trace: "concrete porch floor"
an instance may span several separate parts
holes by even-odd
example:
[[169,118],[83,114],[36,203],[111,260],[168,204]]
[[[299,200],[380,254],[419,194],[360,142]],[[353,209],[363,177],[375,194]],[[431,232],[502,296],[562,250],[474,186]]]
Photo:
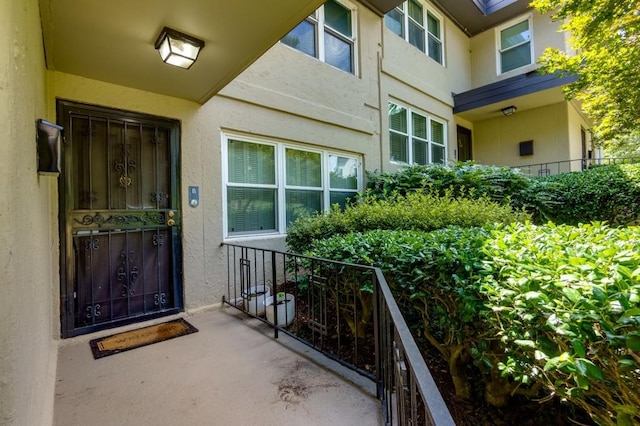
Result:
[[95,360],[94,361],[88,341],[94,338],[173,319],[172,317],[62,341],[59,351],[54,416],[54,426],[91,425],[95,426],[162,425],[381,425],[380,405],[376,399],[373,384],[283,334],[277,340],[273,338],[273,329],[231,308],[217,308],[205,312],[181,316],[198,328],[199,332]]

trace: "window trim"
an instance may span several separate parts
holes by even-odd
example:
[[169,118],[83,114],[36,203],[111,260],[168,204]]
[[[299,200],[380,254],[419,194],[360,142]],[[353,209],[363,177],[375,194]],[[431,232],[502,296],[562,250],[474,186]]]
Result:
[[[520,16],[509,21],[495,29],[496,59],[496,70],[498,76],[511,74],[535,64],[534,55],[534,44],[533,21],[533,17],[531,13]],[[530,58],[529,63],[505,72],[502,71],[502,53],[517,47],[524,45],[526,41],[510,47],[506,50],[503,51],[501,45],[501,32],[523,22],[528,20],[529,30]]]
[[[359,75],[359,66],[358,59],[359,55],[358,48],[357,7],[353,4],[345,0],[332,0],[351,12],[351,29],[352,34],[350,38],[346,36],[326,23],[324,12],[324,4],[317,9],[300,23],[306,21],[314,26],[314,36],[317,49],[315,57],[285,43],[280,39],[279,43],[293,50],[320,61],[338,70],[354,75]],[[327,33],[341,40],[350,44],[352,48],[351,64],[352,68],[351,72],[346,71],[327,62],[326,63],[324,34]]]
[[[427,164],[440,164],[432,162],[432,152],[431,148],[433,144],[444,147],[444,160],[446,165],[448,158],[448,122],[444,119],[418,109],[410,107],[403,103],[391,98],[388,102],[387,111],[390,104],[404,108],[407,112],[407,140],[408,148],[407,146],[408,162],[393,160],[391,158],[391,132],[403,134],[391,128],[388,112],[387,115],[388,138],[389,160],[391,164],[400,165],[416,165],[413,146],[413,142],[414,138],[427,143]],[[427,135],[426,139],[419,137],[413,135],[413,123],[412,114],[414,113],[426,117]],[[431,122],[440,123],[443,127],[443,134],[444,140],[442,145],[433,141]]]
[[[419,50],[432,60],[444,67],[446,66],[445,41],[445,22],[443,16],[434,7],[421,0],[414,0],[418,3],[422,5],[423,13],[423,22],[422,27],[424,31],[424,41],[425,51],[420,50],[414,45],[409,42],[409,20],[416,21],[409,17],[408,0],[406,0],[399,6],[394,7],[401,12],[403,19],[403,29],[404,37],[392,31],[395,34],[403,39],[412,46]],[[439,21],[440,35],[439,37],[432,36],[440,43],[441,57],[441,61],[438,61],[429,55],[429,39],[431,35],[428,26],[428,15],[431,15]],[[389,28],[386,25],[386,14],[385,17],[385,27]]]
[[[363,162],[362,155],[355,153],[328,148],[316,147],[299,143],[265,137],[259,137],[233,132],[223,131],[221,135],[222,155],[222,198],[223,240],[235,240],[243,238],[251,239],[263,237],[286,236],[287,217],[286,204],[286,193],[287,189],[298,190],[305,190],[322,192],[322,210],[327,212],[330,208],[331,192],[351,192],[355,195],[363,191]],[[237,232],[230,232],[228,228],[228,211],[227,207],[228,197],[227,189],[231,188],[267,188],[276,190],[276,216],[275,221],[277,229],[272,230]],[[274,146],[276,184],[244,184],[229,181],[228,146],[229,140],[233,140],[264,145]],[[300,151],[317,153],[321,154],[321,188],[315,187],[306,187],[286,184],[286,149],[292,149]],[[357,165],[357,189],[331,188],[329,166],[330,156],[336,156],[355,160]]]

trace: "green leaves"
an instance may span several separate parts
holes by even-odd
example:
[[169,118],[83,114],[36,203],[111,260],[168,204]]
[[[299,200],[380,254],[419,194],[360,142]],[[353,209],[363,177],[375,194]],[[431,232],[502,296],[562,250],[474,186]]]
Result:
[[559,21],[561,29],[572,35],[570,40],[571,54],[554,49],[548,49],[540,60],[545,71],[552,72],[560,71],[578,74],[579,78],[576,82],[569,85],[565,91],[571,97],[575,97],[584,102],[582,107],[595,122],[594,131],[600,139],[630,132],[640,127],[640,87],[637,83],[637,65],[640,61],[640,46],[637,41],[637,35],[640,31],[640,16],[637,12],[638,7],[637,0],[601,0],[595,1],[573,0],[534,0],[531,5],[542,12],[554,12],[553,19]]
[[449,191],[442,195],[434,193],[413,192],[405,196],[393,195],[386,199],[379,199],[367,196],[361,203],[349,206],[344,211],[334,208],[327,214],[301,218],[288,227],[287,242],[291,251],[302,252],[310,247],[313,241],[337,234],[343,235],[352,232],[365,232],[371,230],[411,230],[427,232],[452,226],[467,227],[474,227],[497,223],[508,223],[527,220],[529,216],[522,212],[516,212],[508,205],[497,204],[486,197],[477,199],[455,198]]
[[[509,376],[515,379],[527,377],[545,386],[548,391],[562,396],[580,405],[596,419],[610,419],[610,413],[618,413],[618,424],[640,421],[636,413],[617,410],[616,406],[632,407],[640,405],[637,389],[640,385],[640,369],[638,364],[640,347],[640,274],[636,272],[640,266],[640,227],[612,228],[600,223],[579,226],[514,224],[493,230],[483,247],[485,258],[484,267],[479,272],[483,277],[482,291],[494,315],[487,317],[489,324],[500,331],[505,353],[500,365],[509,366]],[[611,420],[604,420],[602,424],[611,424]],[[545,374],[534,374],[541,369]]]
[[583,358],[579,358],[573,361],[578,373],[587,378],[591,379],[600,380],[604,380],[604,375],[602,369],[596,365],[592,361]]

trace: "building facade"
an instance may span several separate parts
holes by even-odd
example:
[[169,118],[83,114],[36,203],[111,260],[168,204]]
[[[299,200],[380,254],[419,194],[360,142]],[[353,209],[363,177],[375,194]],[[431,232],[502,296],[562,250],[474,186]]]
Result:
[[[64,50],[55,8],[63,6],[48,0],[11,0],[0,6],[2,29],[0,64],[0,120],[5,130],[3,168],[2,276],[6,294],[0,301],[5,326],[0,334],[0,422],[10,424],[49,424],[52,418],[57,350],[60,339],[170,313],[197,310],[219,304],[226,291],[224,241],[285,250],[286,225],[300,215],[342,204],[365,186],[365,171],[394,171],[407,164],[445,163],[460,160],[512,166],[585,157],[589,148],[588,123],[577,104],[564,100],[560,87],[568,81],[537,74],[536,59],[548,45],[566,49],[566,35],[557,32],[557,24],[531,10],[520,0],[489,14],[494,2],[457,1],[446,6],[422,0],[365,2],[338,0],[309,2],[271,32],[263,48],[256,50],[203,95],[187,94],[199,64],[179,75],[181,83],[156,90],[150,87],[155,77],[125,80],[136,73],[135,54],[124,77],[104,64],[93,69],[91,56]],[[60,177],[37,173],[35,121],[40,118],[65,128]],[[76,11],[75,22],[94,43],[107,37],[100,26],[88,28],[90,5]],[[158,74],[167,73],[153,49],[153,40],[143,41],[158,63]],[[476,8],[484,20],[465,16],[462,8]],[[478,21],[487,26],[472,29],[464,23]],[[514,107],[515,114],[504,115],[507,107]],[[204,48],[216,51],[215,41]],[[522,142],[531,142],[523,154]]]

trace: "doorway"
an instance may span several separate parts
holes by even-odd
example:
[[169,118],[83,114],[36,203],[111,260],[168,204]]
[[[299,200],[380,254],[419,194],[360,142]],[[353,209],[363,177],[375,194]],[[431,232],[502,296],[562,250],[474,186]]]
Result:
[[69,337],[181,311],[183,305],[181,264],[181,221],[179,193],[179,123],[173,120],[58,100],[58,121],[64,128],[64,155],[59,187],[61,262],[61,305],[62,337]]
[[472,161],[472,136],[471,130],[464,127],[457,125],[457,135],[458,157],[458,161],[464,162],[465,161]]

